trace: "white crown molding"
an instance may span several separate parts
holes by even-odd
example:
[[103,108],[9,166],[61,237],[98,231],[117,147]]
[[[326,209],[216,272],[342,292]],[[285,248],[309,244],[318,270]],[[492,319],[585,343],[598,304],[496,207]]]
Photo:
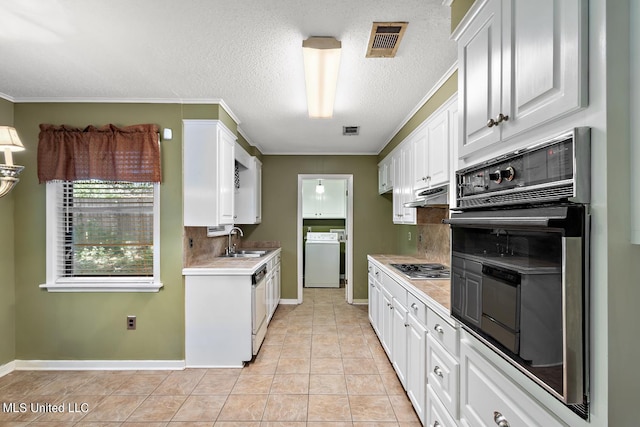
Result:
[[14,363],[14,370],[184,370],[186,365],[184,360],[16,360]]
[[81,97],[23,97],[13,98],[0,92],[0,97],[4,98],[15,103],[130,103],[153,104],[216,104],[222,106],[229,115],[238,125],[242,122],[223,99],[219,98],[206,99],[158,98],[103,98]]
[[365,152],[262,152],[263,155],[293,156],[361,156],[376,155],[380,152],[371,151]]
[[256,143],[252,140],[248,136],[243,129],[239,126],[237,128],[238,133],[242,135],[245,140],[252,146],[257,148],[260,152],[260,153],[264,154],[263,148],[260,144]]
[[421,100],[409,113],[401,123],[397,127],[386,140],[386,141],[375,154],[379,155],[382,151],[409,121],[424,105],[442,86],[458,69],[458,64],[456,60],[452,65]]
[[1,98],[14,103],[16,102],[14,98],[4,93],[0,92],[0,98]]

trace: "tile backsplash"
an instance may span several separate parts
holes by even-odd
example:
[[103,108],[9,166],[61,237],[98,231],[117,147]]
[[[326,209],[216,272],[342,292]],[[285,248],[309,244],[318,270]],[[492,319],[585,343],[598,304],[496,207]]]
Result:
[[[207,259],[223,255],[228,245],[228,235],[212,237],[207,237],[207,227],[184,227],[183,242],[183,267],[188,267],[200,260]],[[273,248],[280,247],[280,241],[255,241],[245,240],[236,234],[233,234],[231,244],[236,244],[238,248],[242,247],[249,248]]]
[[417,250],[417,256],[426,258],[431,262],[435,262],[450,265],[450,227],[442,222],[442,220],[449,217],[449,208],[429,207],[422,208],[417,208],[417,231],[418,235]]

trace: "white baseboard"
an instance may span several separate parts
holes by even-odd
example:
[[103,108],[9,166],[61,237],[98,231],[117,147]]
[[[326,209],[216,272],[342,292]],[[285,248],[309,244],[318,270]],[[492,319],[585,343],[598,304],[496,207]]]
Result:
[[368,299],[354,299],[353,301],[353,305],[368,305]]
[[14,363],[14,370],[185,370],[185,360],[16,360]]
[[12,372],[16,369],[15,366],[15,361],[12,361],[0,366],[0,377],[2,377]]
[[297,300],[299,299],[280,299],[279,304],[286,305],[296,305],[301,303]]

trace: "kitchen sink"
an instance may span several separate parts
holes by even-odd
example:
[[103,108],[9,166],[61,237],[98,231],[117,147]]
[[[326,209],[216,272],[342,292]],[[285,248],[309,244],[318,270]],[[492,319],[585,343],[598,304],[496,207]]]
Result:
[[268,251],[266,250],[239,250],[234,253],[231,253],[222,255],[222,257],[237,258],[255,258],[260,257],[266,255]]

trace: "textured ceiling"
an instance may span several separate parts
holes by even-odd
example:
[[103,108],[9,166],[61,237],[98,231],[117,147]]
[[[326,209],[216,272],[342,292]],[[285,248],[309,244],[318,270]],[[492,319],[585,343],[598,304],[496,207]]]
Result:
[[[411,112],[456,60],[456,44],[449,39],[450,9],[438,0],[160,0],[1,0],[0,5],[0,96],[16,102],[39,101],[96,101],[205,102],[221,98],[240,121],[242,133],[265,154],[311,154],[378,153]],[[333,36],[342,42],[342,53],[334,116],[330,119],[311,119],[307,117],[301,44],[308,36]],[[409,25],[395,58],[364,58],[373,21],[408,21]],[[342,125],[361,125],[360,136],[342,136]]]

